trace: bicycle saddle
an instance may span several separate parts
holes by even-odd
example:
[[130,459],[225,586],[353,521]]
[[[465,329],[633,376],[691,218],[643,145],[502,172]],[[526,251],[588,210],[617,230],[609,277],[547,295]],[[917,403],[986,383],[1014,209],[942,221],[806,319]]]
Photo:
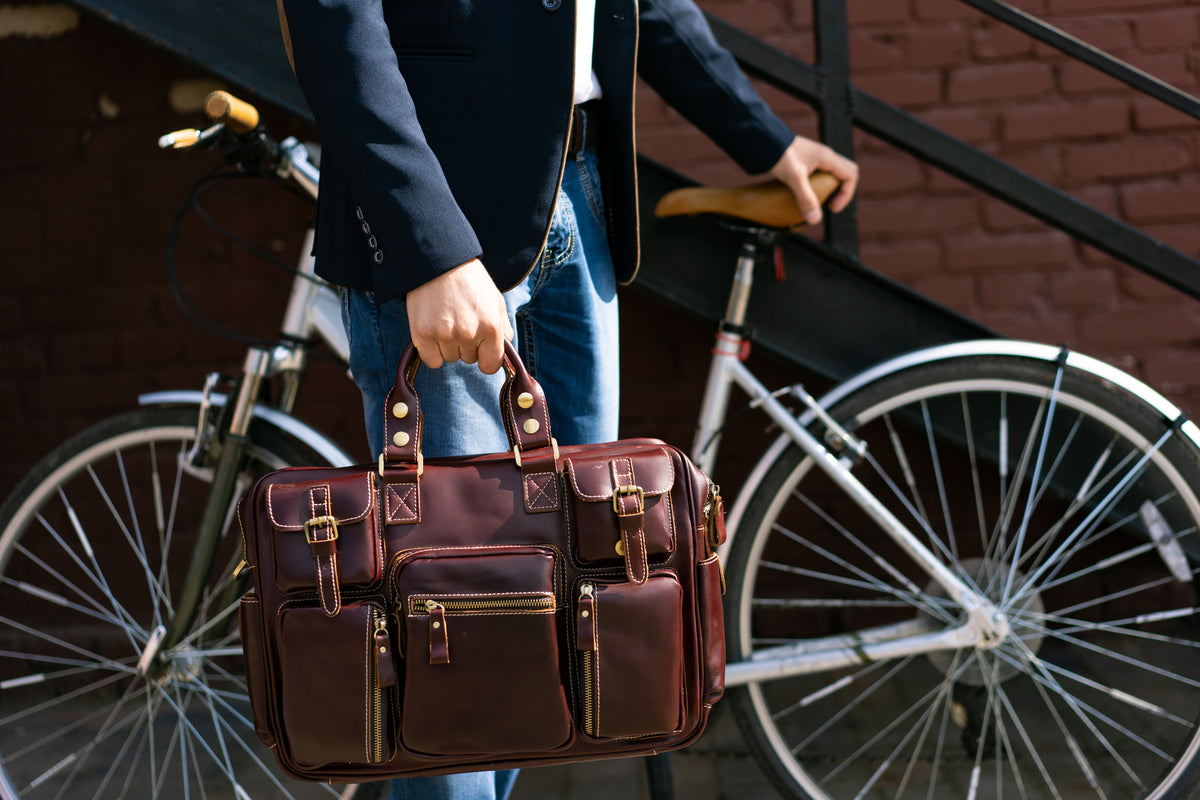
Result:
[[[662,196],[655,207],[655,216],[661,218],[690,215],[713,214],[771,228],[792,229],[803,227],[806,223],[796,204],[791,190],[780,181],[773,181],[731,188],[702,187],[690,187],[674,190]],[[837,178],[827,172],[815,172],[810,179],[814,190],[823,204],[840,184]]]

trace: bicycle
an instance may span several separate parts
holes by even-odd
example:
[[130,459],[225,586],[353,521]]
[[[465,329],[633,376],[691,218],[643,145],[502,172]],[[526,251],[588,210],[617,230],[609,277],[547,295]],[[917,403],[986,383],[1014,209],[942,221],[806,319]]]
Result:
[[[792,225],[745,209],[746,191],[685,190],[664,200],[662,215],[712,213],[745,233],[724,321],[720,324],[693,445],[694,461],[712,475],[734,385],[780,429],[730,507],[726,546],[729,703],[764,770],[783,795],[840,800],[856,797],[1197,797],[1200,685],[1193,584],[1200,505],[1200,429],[1157,393],[1116,369],[1065,349],[1005,340],[957,343],[892,359],[814,399],[799,384],[770,392],[742,361],[754,264]],[[257,472],[295,464],[349,464],[346,453],[290,413],[313,339],[345,355],[335,296],[302,256],[279,343],[249,347],[240,378],[226,395],[211,375],[203,391],[143,395],[141,409],[100,424],[52,451],[0,507],[0,795],[6,798],[95,794],[187,794],[193,781],[239,797],[339,793],[340,789],[283,782],[255,740],[238,667],[236,536],[227,535],[233,499]],[[315,194],[319,173],[297,141],[273,142],[236,102],[220,99],[212,127],[180,136],[180,145],[218,147],[232,163],[292,179]],[[262,387],[273,376],[284,385],[276,404],[267,406]]]

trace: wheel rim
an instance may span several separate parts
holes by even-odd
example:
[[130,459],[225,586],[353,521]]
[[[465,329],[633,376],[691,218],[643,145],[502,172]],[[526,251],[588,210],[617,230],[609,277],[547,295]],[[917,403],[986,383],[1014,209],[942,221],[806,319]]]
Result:
[[[1144,493],[1149,521],[1168,524],[1176,540],[1194,542],[1200,506],[1185,477],[1159,449],[1123,493],[1113,487],[1156,442],[1086,397],[1021,380],[963,379],[925,386],[858,411],[859,429],[874,450],[868,471],[895,474],[889,504],[945,562],[966,560],[975,566],[960,573],[1009,614],[1014,636],[992,651],[953,651],[746,686],[752,724],[785,780],[816,798],[871,797],[1169,797],[1173,787],[1186,783],[1197,749],[1194,721],[1200,702],[1190,564],[1182,582],[1168,566],[1180,545],[1130,539],[1129,529],[1148,527],[1133,499]],[[848,632],[919,615],[951,624],[939,593],[921,591],[929,579],[906,568],[903,554],[878,544],[882,534],[858,522],[839,501],[807,488],[825,479],[804,459],[792,470],[765,519],[779,519],[770,536],[755,536],[746,561],[754,583],[738,597],[736,657],[807,636]],[[976,434],[983,396],[1006,400],[1011,454],[1007,464]],[[1083,486],[1094,469],[1083,503],[1066,517],[1057,534],[1046,512],[1071,483]],[[1083,445],[1101,441],[1101,432],[1114,443],[1103,465]],[[882,549],[885,564],[871,562],[846,536]],[[959,474],[934,474],[954,463],[944,441],[953,441],[964,466]],[[778,589],[785,579],[823,588],[801,596]],[[990,462],[992,478],[1007,470],[1009,489],[981,487]],[[797,616],[822,616],[811,632],[795,633]],[[955,406],[961,409],[958,434],[948,421]],[[1062,546],[1063,567],[1045,565]],[[1110,507],[1086,517],[1112,491]],[[1019,488],[1037,475],[1041,492]],[[913,489],[918,475],[937,489]],[[1090,593],[1080,586],[1101,581],[1106,588]],[[947,496],[968,500],[963,512]],[[923,453],[909,443],[925,439]],[[978,529],[965,536],[968,519]]]
[[[236,595],[229,569],[238,552],[236,530],[226,532],[214,576],[193,629],[181,643],[153,657],[155,631],[168,624],[188,559],[209,475],[186,464],[194,438],[194,424],[158,424],[118,432],[67,458],[16,510],[0,538],[0,787],[14,797],[222,796],[235,797],[336,796],[331,788],[286,781],[254,735],[241,662]],[[258,471],[286,466],[283,457],[252,444]]]

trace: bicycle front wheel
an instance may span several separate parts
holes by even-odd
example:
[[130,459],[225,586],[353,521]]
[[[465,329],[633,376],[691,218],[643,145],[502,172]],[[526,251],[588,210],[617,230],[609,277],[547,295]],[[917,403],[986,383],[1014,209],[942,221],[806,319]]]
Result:
[[732,553],[728,620],[731,661],[788,659],[801,673],[742,686],[731,694],[744,732],[777,786],[789,796],[827,800],[910,797],[937,800],[1020,798],[1180,799],[1194,796],[1199,775],[1200,648],[1194,580],[1200,521],[1200,463],[1194,443],[1150,404],[1095,375],[1047,360],[976,355],[930,362],[877,379],[845,397],[831,412],[869,446],[854,474],[955,574],[1004,613],[1011,632],[988,647],[913,651],[872,661],[868,653],[878,641],[906,642],[962,624],[965,617],[937,585],[794,445],[783,451],[751,498]]
[[[194,625],[184,640],[150,664],[142,663],[157,629],[169,623],[192,553],[196,528],[208,500],[211,470],[196,464],[197,409],[151,406],[105,421],[55,449],[22,481],[0,509],[0,773],[0,793],[4,798],[199,797],[338,797],[347,789],[295,782],[282,776],[271,753],[255,738],[245,683],[237,621],[237,593],[231,574],[241,552],[231,506],[214,569]],[[261,473],[291,465],[328,463],[312,450],[275,428],[256,422],[250,429],[246,467],[236,487],[234,500]]]

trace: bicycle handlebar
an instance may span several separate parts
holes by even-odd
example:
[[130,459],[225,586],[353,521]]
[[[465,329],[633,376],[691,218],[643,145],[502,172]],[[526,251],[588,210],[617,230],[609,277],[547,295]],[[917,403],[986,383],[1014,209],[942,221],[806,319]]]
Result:
[[207,116],[215,122],[224,124],[236,133],[244,134],[253,131],[259,125],[259,112],[253,105],[234,96],[227,92],[218,90],[209,94],[204,103],[204,110]]

